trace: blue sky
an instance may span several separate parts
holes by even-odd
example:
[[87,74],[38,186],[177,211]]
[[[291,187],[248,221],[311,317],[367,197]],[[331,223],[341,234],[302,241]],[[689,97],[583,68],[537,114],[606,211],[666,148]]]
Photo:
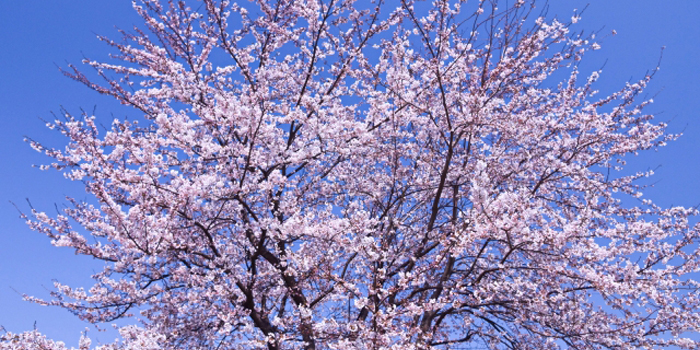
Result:
[[[0,106],[0,165],[0,325],[13,332],[31,330],[35,323],[39,330],[54,338],[65,340],[68,345],[77,345],[79,333],[87,326],[65,310],[44,307],[22,301],[21,293],[46,297],[54,279],[74,285],[89,287],[89,275],[100,267],[89,259],[75,255],[70,250],[53,248],[47,238],[27,228],[11,201],[26,212],[29,208],[26,198],[38,209],[52,213],[55,204],[61,206],[66,195],[82,198],[86,196],[80,184],[70,182],[54,171],[42,172],[31,165],[47,162],[46,158],[33,151],[23,140],[26,135],[49,145],[60,146],[66,142],[57,133],[44,128],[45,120],[53,120],[52,112],[58,112],[62,106],[72,113],[96,108],[97,115],[107,119],[112,117],[139,116],[136,112],[120,105],[63,76],[56,66],[66,67],[67,63],[79,63],[84,56],[98,60],[106,58],[110,48],[96,39],[96,33],[118,38],[115,26],[126,29],[140,22],[128,1],[56,0],[4,1],[0,17]],[[670,132],[684,132],[683,138],[656,152],[646,152],[628,160],[630,168],[636,170],[658,168],[652,180],[656,185],[645,193],[662,206],[678,205],[693,206],[700,204],[700,118],[700,0],[614,0],[553,0],[549,13],[569,19],[575,8],[582,9],[590,2],[581,21],[572,29],[589,31],[600,30],[603,37],[615,30],[618,34],[604,38],[601,50],[589,54],[582,65],[582,71],[586,73],[605,65],[598,87],[601,93],[609,93],[622,86],[626,81],[639,79],[656,66],[664,45],[661,69],[646,91],[656,101],[647,111],[658,115],[657,120],[670,123]],[[98,333],[92,330],[91,336],[107,343],[114,338],[114,332]]]

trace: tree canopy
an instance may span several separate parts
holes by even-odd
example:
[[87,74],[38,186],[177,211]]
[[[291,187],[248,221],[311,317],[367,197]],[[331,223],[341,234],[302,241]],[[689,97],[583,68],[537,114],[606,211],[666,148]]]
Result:
[[[28,224],[60,245],[105,262],[89,291],[57,283],[53,300],[28,299],[65,308],[89,322],[100,323],[135,316],[140,323],[120,329],[124,340],[97,349],[462,349],[475,346],[496,349],[643,349],[670,346],[693,349],[700,344],[682,333],[700,331],[699,284],[691,277],[699,270],[698,227],[690,224],[695,208],[661,208],[643,195],[640,180],[653,172],[628,173],[624,156],[662,146],[674,136],[642,109],[653,101],[638,98],[654,72],[608,96],[598,95],[594,85],[601,72],[581,73],[577,66],[587,51],[599,48],[596,36],[570,30],[579,17],[563,20],[549,17],[530,1],[448,1],[259,0],[241,5],[227,1],[141,1],[133,6],[145,23],[124,33],[121,42],[102,37],[116,52],[111,61],[84,60],[95,74],[70,66],[66,75],[135,109],[137,115],[102,127],[97,116],[67,114],[51,124],[69,139],[65,149],[48,148],[30,139],[31,146],[55,159],[46,168],[56,168],[73,181],[82,181],[95,201],[70,200],[73,205],[54,217],[34,209],[26,216]],[[33,332],[2,335],[1,349],[64,349],[63,345]],[[91,341],[84,336],[79,347],[88,350]]]

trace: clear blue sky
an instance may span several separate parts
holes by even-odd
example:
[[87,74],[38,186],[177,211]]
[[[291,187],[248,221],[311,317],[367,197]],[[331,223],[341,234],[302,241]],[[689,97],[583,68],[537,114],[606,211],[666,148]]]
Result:
[[[114,26],[126,29],[139,22],[128,1],[61,0],[4,1],[0,17],[0,106],[0,167],[0,325],[13,332],[31,330],[35,322],[40,331],[74,346],[86,325],[65,310],[43,307],[22,301],[21,293],[46,297],[54,279],[74,285],[90,286],[89,275],[100,267],[86,257],[75,256],[71,250],[53,248],[47,238],[27,228],[10,202],[16,203],[21,210],[28,210],[27,197],[37,209],[53,213],[54,204],[62,206],[66,194],[82,199],[85,195],[80,184],[70,182],[54,171],[43,172],[30,166],[48,161],[22,141],[25,135],[51,145],[61,146],[65,141],[58,134],[45,128],[42,119],[50,121],[62,105],[71,112],[79,113],[80,108],[91,110],[96,107],[97,115],[107,119],[138,114],[62,76],[56,66],[65,67],[67,62],[79,63],[84,56],[99,60],[105,58],[110,48],[95,39],[95,33],[118,38]],[[630,167],[638,171],[656,167],[655,187],[645,192],[663,206],[677,205],[694,206],[700,203],[700,80],[700,0],[613,0],[552,0],[550,12],[564,18],[572,17],[574,7],[580,9],[591,2],[582,19],[573,29],[588,31],[602,29],[601,34],[609,34],[614,28],[619,34],[605,38],[602,49],[587,56],[581,68],[586,73],[606,65],[597,88],[603,93],[609,93],[631,79],[638,79],[657,65],[662,45],[666,47],[659,72],[647,90],[650,96],[655,95],[655,103],[646,111],[658,114],[658,120],[669,122],[671,132],[683,131],[685,136],[657,152],[647,152],[629,160]],[[114,338],[114,333],[100,334],[90,331],[92,337],[107,343]]]

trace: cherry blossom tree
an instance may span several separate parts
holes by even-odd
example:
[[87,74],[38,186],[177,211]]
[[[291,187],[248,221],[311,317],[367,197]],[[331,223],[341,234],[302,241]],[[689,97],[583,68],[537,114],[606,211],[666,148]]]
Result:
[[[51,124],[70,140],[64,149],[52,149],[30,140],[32,146],[56,160],[44,168],[56,168],[73,181],[82,181],[94,200],[71,201],[71,207],[54,216],[33,209],[26,217],[30,227],[51,237],[53,244],[105,262],[90,290],[57,284],[52,300],[28,299],[65,308],[91,323],[127,318],[141,323],[122,329],[123,340],[97,349],[462,349],[472,347],[499,349],[644,349],[668,346],[698,349],[700,342],[684,336],[700,330],[700,296],[693,275],[700,269],[699,228],[688,222],[696,209],[659,207],[640,193],[651,171],[635,173],[625,167],[624,156],[658,147],[674,137],[642,109],[653,101],[638,98],[654,72],[608,96],[596,95],[595,82],[601,72],[579,73],[578,64],[586,52],[600,47],[595,36],[569,30],[579,18],[557,20],[524,1],[451,1],[259,0],[240,5],[225,0],[181,1],[143,0],[133,6],[145,22],[115,41],[102,37],[117,52],[108,62],[85,60],[95,74],[71,66],[65,74],[136,109],[133,119],[117,119],[105,126],[94,115],[70,116]],[[66,349],[35,332],[3,335],[1,349]],[[79,348],[88,349],[91,342],[84,336]]]

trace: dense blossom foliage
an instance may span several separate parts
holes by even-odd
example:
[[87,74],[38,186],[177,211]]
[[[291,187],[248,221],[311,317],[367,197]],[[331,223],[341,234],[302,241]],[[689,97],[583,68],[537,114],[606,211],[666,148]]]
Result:
[[[584,53],[599,47],[594,38],[569,31],[579,17],[563,20],[547,17],[528,2],[451,1],[259,0],[244,4],[210,0],[195,2],[144,0],[134,5],[146,25],[125,33],[123,42],[101,38],[116,49],[113,62],[84,61],[98,73],[93,77],[75,68],[65,74],[139,111],[132,120],[116,120],[104,128],[95,116],[70,117],[51,124],[71,140],[64,149],[51,149],[31,140],[33,146],[56,160],[50,166],[83,183],[95,201],[72,201],[72,206],[56,217],[35,210],[27,219],[32,228],[49,236],[54,243],[106,262],[89,291],[57,284],[53,300],[33,300],[66,308],[88,321],[97,323],[132,317],[142,324],[122,329],[123,340],[96,349],[458,349],[481,347],[496,349],[644,349],[674,345],[684,348],[700,347],[687,333],[700,331],[698,283],[692,278],[699,268],[698,229],[688,222],[695,209],[658,207],[642,195],[641,179],[652,172],[629,173],[622,157],[662,145],[674,136],[642,110],[649,102],[636,99],[651,77],[627,84],[610,96],[598,96],[593,86],[600,72],[582,75],[577,67]],[[34,332],[3,335],[1,349],[66,349]],[[80,349],[91,347],[88,338],[81,339]]]

